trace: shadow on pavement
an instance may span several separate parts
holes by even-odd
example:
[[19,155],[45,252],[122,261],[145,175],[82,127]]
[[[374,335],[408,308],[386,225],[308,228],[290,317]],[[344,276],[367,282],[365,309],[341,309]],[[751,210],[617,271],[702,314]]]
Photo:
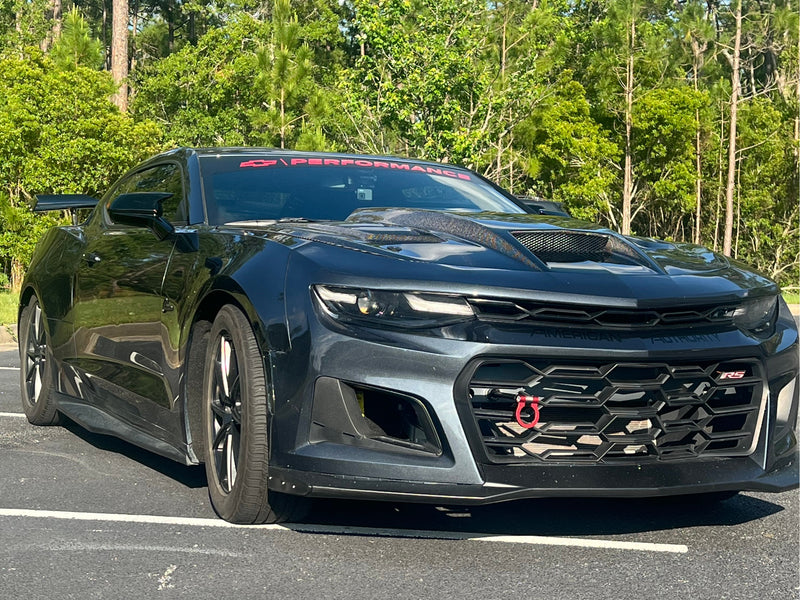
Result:
[[111,436],[90,432],[66,417],[62,417],[62,426],[82,440],[100,450],[120,454],[170,478],[185,486],[193,489],[206,487],[207,483],[205,472],[203,465],[187,466],[163,457]]
[[[501,535],[610,535],[707,526],[733,526],[757,520],[784,511],[782,506],[743,493],[730,499],[718,502],[704,501],[703,497],[644,498],[640,499],[574,498],[520,500],[484,506],[469,507],[344,500],[315,500],[312,511],[303,523],[351,527],[429,530],[451,532],[470,532]],[[203,466],[185,466],[110,436],[90,432],[66,418],[63,427],[98,449],[123,455],[192,489],[206,487],[207,482]]]
[[691,497],[643,499],[593,499],[589,498],[521,500],[479,507],[440,507],[429,505],[343,501],[315,501],[314,510],[305,522],[330,525],[468,532],[504,535],[603,535],[633,533],[691,527],[720,526],[737,525],[766,517],[784,510],[782,506],[741,494],[731,499],[714,503]]

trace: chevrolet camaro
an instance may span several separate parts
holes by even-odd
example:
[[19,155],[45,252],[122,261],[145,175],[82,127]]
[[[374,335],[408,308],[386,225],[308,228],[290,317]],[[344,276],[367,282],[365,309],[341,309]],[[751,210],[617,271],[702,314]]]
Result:
[[130,170],[100,200],[80,195],[39,196],[35,209],[89,212],[85,222],[53,228],[40,240],[22,287],[19,313],[22,403],[31,424],[52,425],[64,416],[92,431],[115,436],[186,465],[205,463],[211,504],[222,518],[239,524],[301,519],[313,498],[356,498],[451,504],[477,504],[536,497],[631,497],[685,495],[720,498],[744,490],[775,492],[797,487],[798,329],[775,283],[751,268],[700,246],[623,235],[562,213],[544,214],[468,169],[401,158],[242,148],[183,149],[163,153]]

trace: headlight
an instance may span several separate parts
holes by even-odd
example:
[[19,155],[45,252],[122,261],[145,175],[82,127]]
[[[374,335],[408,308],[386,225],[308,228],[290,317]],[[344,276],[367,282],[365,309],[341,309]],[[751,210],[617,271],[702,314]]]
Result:
[[474,318],[474,311],[463,297],[432,293],[390,291],[335,287],[316,285],[312,289],[330,316],[345,321],[367,322],[377,325],[408,328],[418,328],[442,326]]
[[769,334],[773,329],[775,324],[777,313],[777,296],[765,296],[744,301],[735,311],[733,317],[735,325],[741,329],[757,334]]

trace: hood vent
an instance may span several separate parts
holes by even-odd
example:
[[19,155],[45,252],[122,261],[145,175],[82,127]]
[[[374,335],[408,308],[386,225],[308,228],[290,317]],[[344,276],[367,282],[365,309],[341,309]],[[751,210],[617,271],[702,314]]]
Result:
[[543,231],[515,231],[511,234],[527,249],[544,263],[572,263],[588,261],[600,263],[635,264],[652,267],[651,263],[635,249],[613,235],[592,232],[563,230],[545,230]]
[[543,268],[508,240],[505,234],[501,234],[471,218],[444,212],[395,208],[376,208],[374,209],[358,209],[347,218],[346,223],[381,223],[421,230],[434,235],[440,233],[454,236],[496,251],[512,258],[535,270]]

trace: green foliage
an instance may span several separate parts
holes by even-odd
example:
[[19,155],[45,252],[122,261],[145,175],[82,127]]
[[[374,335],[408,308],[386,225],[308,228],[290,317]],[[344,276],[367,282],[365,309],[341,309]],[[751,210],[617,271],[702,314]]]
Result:
[[32,58],[7,57],[0,60],[0,88],[5,92],[0,97],[0,154],[5,158],[0,163],[0,260],[5,266],[4,271],[11,274],[14,286],[19,283],[18,265],[27,264],[36,241],[44,230],[54,222],[52,217],[31,214],[28,204],[36,193],[84,193],[99,196],[110,183],[136,162],[161,148],[159,129],[151,122],[134,123],[130,117],[121,114],[108,99],[115,89],[110,75],[77,65],[67,70],[57,69],[49,57],[31,51]]
[[295,140],[303,133],[303,145],[310,149],[321,150],[329,146],[321,130],[317,129],[319,139],[305,131],[307,122],[323,115],[326,108],[324,99],[315,86],[312,76],[313,65],[311,48],[301,40],[302,31],[296,13],[292,12],[289,0],[274,0],[272,29],[270,42],[260,47],[255,54],[255,86],[260,105],[250,111],[251,124],[258,134],[257,139],[264,145],[274,145],[283,148],[296,146]]
[[[688,0],[556,0],[485,2],[478,0],[206,0],[144,0],[132,4],[131,118],[119,114],[107,101],[114,88],[106,74],[96,72],[110,44],[106,1],[86,0],[65,15],[62,36],[54,42],[49,0],[0,0],[0,272],[16,280],[37,235],[51,217],[31,216],[26,204],[33,192],[72,191],[98,193],[136,158],[159,146],[164,130],[168,145],[271,145],[310,150],[329,149],[407,155],[463,164],[514,191],[565,201],[575,215],[616,227],[620,222],[626,149],[632,163],[632,230],[642,234],[721,246],[730,116],[733,17],[730,4]],[[795,1],[745,1],[735,181],[734,254],[792,287],[800,278],[798,137],[798,13]],[[53,42],[48,56],[38,50]],[[100,48],[91,33],[104,36]]]
[[609,191],[614,189],[617,173],[614,164],[619,158],[620,149],[610,140],[608,135],[590,116],[590,109],[583,86],[571,79],[571,72],[564,72],[564,79],[546,101],[542,103],[516,128],[518,145],[526,155],[537,157],[535,171],[529,172],[531,193],[565,202],[576,216],[589,220],[598,220],[608,211]]
[[[694,169],[695,111],[700,109],[706,97],[686,86],[650,90],[644,93],[634,107],[634,153],[642,205],[641,217],[638,221],[637,230],[648,235],[674,235],[683,217],[693,211],[695,174]],[[660,214],[660,219],[651,219],[654,213]]]
[[224,27],[213,30],[201,38],[196,46],[188,45],[164,59],[143,68],[133,74],[134,87],[137,91],[130,108],[135,120],[147,119],[162,123],[172,144],[205,146],[222,145],[243,145],[251,142],[251,127],[248,112],[257,103],[253,83],[253,56],[259,44],[268,39],[269,31],[268,25],[243,15]]
[[[448,159],[469,164],[480,163],[481,154],[487,151],[491,128],[500,123],[490,117],[496,114],[503,101],[492,92],[493,67],[478,59],[489,51],[488,24],[485,19],[471,18],[485,14],[485,4],[477,0],[446,0],[434,2],[429,0],[355,0],[356,18],[352,26],[366,46],[366,54],[360,57],[346,79],[345,92],[351,101],[346,108],[358,142],[367,142],[367,149],[393,153],[407,151],[422,158],[438,160]],[[391,138],[368,140],[360,129],[365,125],[372,130],[383,128],[393,131]]]
[[17,294],[2,290],[3,286],[0,280],[0,325],[11,324],[15,323],[17,319],[18,298]]
[[103,54],[101,43],[92,37],[89,27],[77,8],[73,6],[64,19],[62,35],[55,42],[50,55],[57,65],[63,69],[74,69],[79,66],[83,66],[94,69],[99,69],[103,61]]
[[0,54],[5,50],[13,50],[19,53],[26,53],[28,48],[38,46],[46,38],[51,27],[47,17],[49,0],[0,0]]

